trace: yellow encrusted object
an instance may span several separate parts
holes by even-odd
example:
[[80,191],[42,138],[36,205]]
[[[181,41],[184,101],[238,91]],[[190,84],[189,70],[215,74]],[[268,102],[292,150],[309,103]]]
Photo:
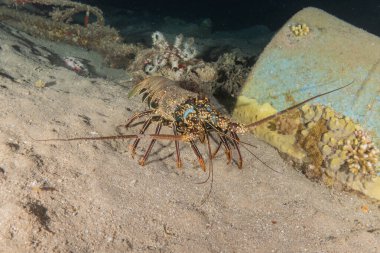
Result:
[[[364,193],[373,198],[380,199],[380,185],[379,150],[371,140],[371,135],[350,118],[336,112],[332,108],[321,105],[305,105],[301,108],[294,110],[275,119],[271,122],[257,127],[252,131],[256,136],[277,148],[280,152],[284,153],[297,162],[308,177],[320,179],[328,185],[341,185]],[[240,96],[235,107],[234,118],[248,124],[275,113],[275,109],[267,103],[262,105],[258,104],[256,100]]]

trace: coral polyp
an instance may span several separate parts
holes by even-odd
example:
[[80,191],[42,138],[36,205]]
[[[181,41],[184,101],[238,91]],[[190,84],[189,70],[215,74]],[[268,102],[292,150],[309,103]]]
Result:
[[310,30],[309,26],[306,24],[294,24],[290,26],[290,29],[295,36],[299,37],[304,36],[309,34]]
[[197,50],[194,46],[194,39],[190,38],[185,41],[182,34],[177,35],[172,47],[170,45],[162,33],[157,31],[152,34],[153,47],[159,52],[154,55],[152,59],[147,59],[146,64],[144,69],[146,73],[151,74],[157,72],[161,68],[167,65],[172,69],[176,70],[185,67],[185,62],[189,61],[195,57],[197,53]]
[[[335,111],[331,108],[323,105],[305,105],[297,111],[283,115],[267,126],[261,126],[255,129],[255,135],[268,142],[279,149],[280,152],[289,155],[302,171],[310,178],[319,179],[329,185],[343,185],[346,187],[363,192],[368,195],[376,198],[380,197],[375,190],[366,190],[372,187],[376,188],[374,182],[379,182],[380,177],[379,150],[371,139],[371,132],[366,132],[362,126],[355,122],[350,118]],[[243,100],[244,97],[240,97],[237,106],[238,110],[234,111],[234,116],[239,119],[249,117],[258,118],[263,117],[258,113],[267,106],[254,104],[252,101]]]
[[347,151],[347,158],[346,163],[348,167],[350,172],[357,176],[373,176],[377,175],[380,171],[375,169],[378,162],[379,149],[374,145],[368,133],[361,130],[357,130],[354,132],[354,136],[353,140],[349,140],[345,141],[343,148],[344,151]]
[[[335,112],[333,109],[325,106],[318,105],[314,106],[305,106],[301,109],[302,113],[303,130],[301,132],[301,145],[307,153],[309,158],[314,158],[310,161],[318,161],[311,164],[315,166],[328,177],[333,178],[339,177],[345,181],[368,179],[373,176],[377,176],[377,171],[379,151],[372,141],[368,133],[363,130],[361,126],[357,124],[351,119]],[[319,135],[310,139],[310,133],[318,124],[323,119],[324,131],[319,131]],[[304,148],[308,146],[316,147],[320,151],[311,153]]]

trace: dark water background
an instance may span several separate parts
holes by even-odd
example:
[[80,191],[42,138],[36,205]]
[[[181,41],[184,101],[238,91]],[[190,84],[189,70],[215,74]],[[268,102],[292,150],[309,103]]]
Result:
[[265,25],[274,32],[278,29],[295,13],[303,8],[311,6],[319,8],[344,20],[358,27],[380,36],[380,0],[269,0],[265,1],[229,0],[206,0],[202,1],[180,0],[175,1],[171,0],[162,1],[148,0],[87,0],[82,2],[98,6],[105,12],[105,16],[112,16],[114,11],[126,11],[126,16],[130,15],[139,15],[147,19],[151,18],[153,23],[159,19],[169,16],[175,18],[181,19],[187,22],[195,22],[202,19],[208,18],[212,20],[213,28],[214,31],[232,30],[237,30],[256,25]]

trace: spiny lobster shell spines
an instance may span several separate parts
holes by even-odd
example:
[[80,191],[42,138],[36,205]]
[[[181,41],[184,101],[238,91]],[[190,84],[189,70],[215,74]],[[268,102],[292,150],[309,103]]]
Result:
[[148,101],[149,106],[155,108],[155,113],[168,120],[176,123],[179,132],[183,134],[194,135],[204,135],[206,131],[212,131],[216,130],[224,132],[225,131],[233,131],[237,133],[242,133],[248,130],[241,124],[233,122],[228,118],[219,113],[210,103],[208,98],[200,94],[186,90],[180,87],[180,83],[160,76],[154,76],[148,78],[137,84],[129,94],[130,97],[138,93],[144,95],[144,100]]
[[174,112],[175,121],[179,129],[182,130],[183,128],[183,133],[193,134],[197,135],[205,134],[206,131],[218,131],[222,132],[229,131],[233,131],[239,133],[246,132],[244,126],[238,123],[233,122],[228,118],[224,116],[211,105],[209,99],[199,94],[197,97],[188,98],[183,104],[178,105]]
[[175,121],[173,113],[178,105],[183,103],[190,97],[196,97],[198,94],[184,89],[178,86],[178,82],[159,76],[154,76],[145,79],[139,83],[129,92],[128,97],[133,96],[137,94],[143,94],[144,98],[143,101],[147,100],[149,106],[156,109],[156,113],[160,115],[166,119],[171,121]]

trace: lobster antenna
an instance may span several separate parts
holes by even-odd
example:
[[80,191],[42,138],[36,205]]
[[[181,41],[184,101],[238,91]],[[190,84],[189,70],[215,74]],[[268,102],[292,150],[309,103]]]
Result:
[[354,80],[348,84],[343,86],[329,91],[324,93],[319,94],[303,101],[286,109],[283,110],[264,118],[253,123],[246,125],[247,128],[253,128],[274,118],[286,113],[303,105],[306,103],[315,99],[326,95],[345,88],[351,85],[356,81]]
[[206,203],[206,202],[209,198],[211,194],[213,186],[214,177],[213,176],[213,168],[212,155],[210,141],[209,136],[210,135],[206,134],[206,138],[208,154],[209,158],[209,175],[206,181],[204,182],[207,182],[211,174],[211,181],[209,190],[207,194],[203,200],[201,202],[200,206],[201,206]]

